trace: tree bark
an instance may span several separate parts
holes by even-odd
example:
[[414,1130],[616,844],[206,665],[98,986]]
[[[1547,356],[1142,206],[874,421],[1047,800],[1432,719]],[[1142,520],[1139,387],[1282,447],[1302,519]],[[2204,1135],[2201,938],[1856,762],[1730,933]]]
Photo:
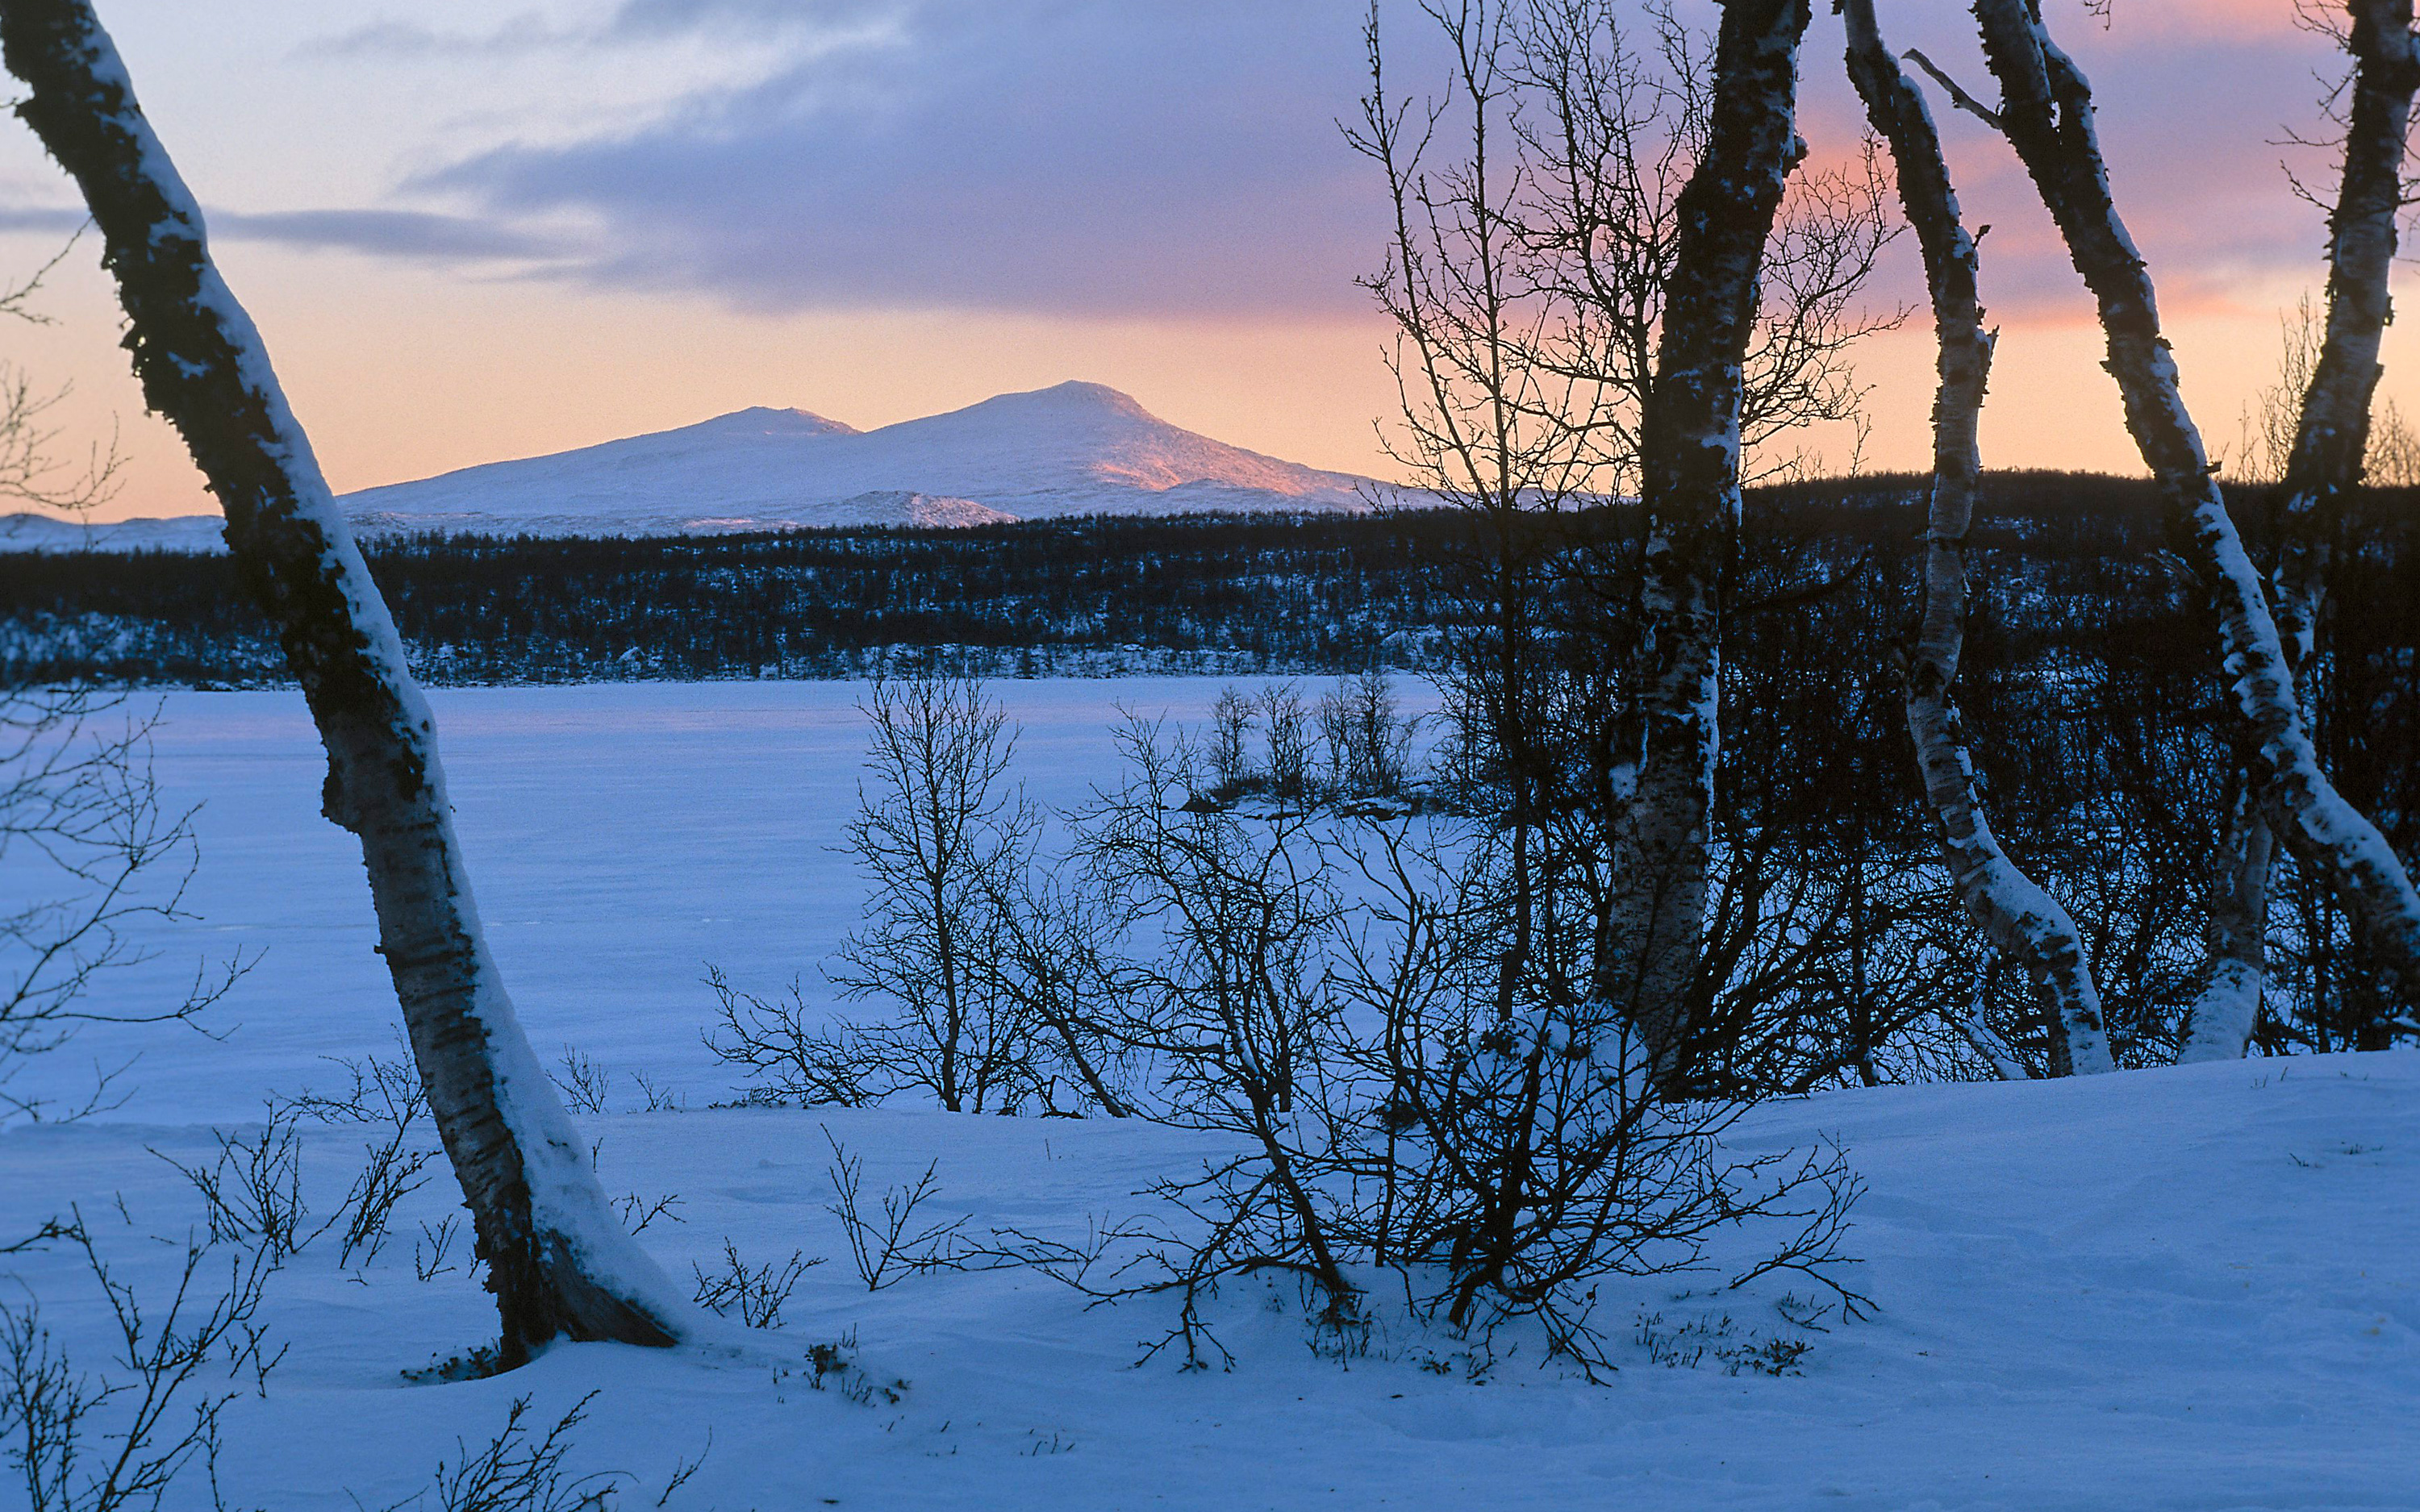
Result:
[[[2339,193],[2330,219],[2328,312],[2325,338],[2302,406],[2285,480],[2279,520],[2279,563],[2271,581],[2279,634],[2289,669],[2298,672],[2312,653],[2335,529],[2345,502],[2362,479],[2384,327],[2392,317],[2388,281],[2397,251],[2412,101],[2420,78],[2412,34],[2413,0],[2350,0],[2349,49],[2356,59]],[[2189,1013],[2181,1061],[2241,1058],[2257,1020],[2265,974],[2264,947],[2274,831],[2264,803],[2241,803],[2224,841],[2207,940],[2210,956],[2205,984]]]
[[2362,480],[2383,332],[2393,316],[2388,283],[2397,252],[2413,96],[2420,87],[2420,55],[2414,52],[2412,0],[2350,0],[2349,49],[2356,59],[2339,193],[2330,217],[2328,310],[2324,341],[2301,409],[2284,485],[2279,564],[2274,575],[2277,625],[2288,658],[2297,665],[2310,655],[2335,523],[2350,495]]
[[1613,895],[1595,964],[1595,994],[1625,1013],[1646,1041],[1656,1083],[1668,1093],[1684,1089],[1695,1002],[1699,995],[1709,867],[1709,823],[1718,747],[1720,579],[1740,518],[1740,422],[1745,353],[1758,306],[1761,260],[1787,177],[1806,150],[1794,129],[1798,52],[1809,19],[1808,0],[1729,0],[1720,22],[1706,149],[1678,201],[1678,233],[1653,382],[1641,420],[1641,489],[1649,522],[1642,575],[1640,651],[1632,673],[1639,710],[1635,784],[1626,822],[1614,836]]
[[1892,150],[1901,202],[1922,251],[1939,347],[1934,424],[1935,469],[1930,503],[1923,616],[1907,674],[1904,713],[1961,904],[1994,945],[2024,964],[2047,1006],[2053,1074],[2114,1071],[2102,1005],[2076,925],[2063,905],[2011,861],[1991,829],[1953,691],[1962,649],[1967,596],[1964,542],[1971,523],[1980,469],[1978,429],[1994,343],[1979,301],[1978,250],[1963,223],[1933,119],[1921,93],[1890,54],[1877,28],[1871,0],[1844,0],[1849,72],[1871,123]]
[[130,326],[126,341],[149,407],[175,423],[225,512],[227,546],[273,622],[329,753],[323,811],[361,840],[384,955],[440,1133],[470,1209],[501,1316],[503,1362],[511,1365],[556,1336],[670,1345],[690,1310],[613,1218],[583,1149],[519,1024],[484,941],[453,825],[428,710],[406,670],[400,640],[272,371],[260,335],[210,263],[202,216],[137,103],[127,70],[86,0],[8,0],[0,6],[0,59],[31,91],[14,109],[80,186],[101,233]]
[[2130,431],[2178,521],[2220,626],[2222,656],[2277,840],[2328,881],[2350,912],[2368,927],[2382,959],[2412,995],[2420,996],[2420,893],[2380,830],[2342,797],[2321,767],[2295,693],[2293,673],[2261,584],[2225,505],[2198,431],[2181,399],[2174,357],[2160,329],[2152,284],[2113,200],[2096,133],[2089,85],[2076,65],[2053,42],[2030,0],[1974,0],[1987,60],[2004,100],[1994,119],[2023,161],[2096,301],[2107,345],[2107,368],[2118,383]]
[[2188,1011],[2179,1061],[2184,1063],[2242,1058],[2247,1051],[2263,999],[2269,889],[2274,852],[2273,832],[2262,815],[2247,776],[2241,779],[2223,839],[2205,942],[2208,954],[2203,983]]

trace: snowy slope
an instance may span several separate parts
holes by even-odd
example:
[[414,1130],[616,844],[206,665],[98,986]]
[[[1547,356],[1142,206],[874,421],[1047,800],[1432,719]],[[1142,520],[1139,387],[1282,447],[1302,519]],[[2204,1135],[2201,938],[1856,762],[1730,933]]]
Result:
[[222,517],[215,515],[141,518],[91,524],[27,512],[0,516],[0,550],[48,552],[153,549],[208,553],[225,550]]
[[621,532],[629,520],[716,517],[802,524],[847,523],[831,513],[845,501],[893,491],[965,500],[1023,518],[1098,512],[1156,514],[1232,509],[1356,507],[1360,480],[1265,457],[1166,424],[1123,393],[1097,384],[1071,382],[1040,391],[1000,395],[967,409],[861,432],[802,411],[752,409],[684,428],[542,457],[497,463],[346,496],[347,509],[385,528],[484,518],[553,532],[579,528]]
[[[1877,1317],[1812,1332],[1801,1374],[1777,1379],[1652,1365],[1637,1325],[1781,1333],[1786,1279],[1723,1291],[1719,1274],[1618,1287],[1599,1305],[1625,1368],[1601,1388],[1541,1367],[1528,1340],[1481,1385],[1464,1380],[1453,1339],[1387,1306],[1370,1355],[1342,1364],[1311,1355],[1290,1285],[1234,1284],[1212,1308],[1235,1368],[1189,1374],[1136,1356],[1170,1325],[1172,1303],[1096,1308],[1028,1272],[924,1274],[870,1295],[852,1272],[831,1202],[825,1128],[863,1159],[876,1190],[936,1165],[946,1214],[1076,1237],[1090,1215],[1142,1211],[1136,1190],[1207,1152],[1202,1137],[1126,1123],[964,1118],[913,1111],[641,1113],[629,1072],[651,1070],[700,1104],[724,1088],[695,1040],[708,1007],[700,961],[768,986],[801,970],[811,1003],[831,995],[814,966],[857,913],[861,884],[830,845],[852,805],[864,732],[847,686],[734,684],[440,691],[432,696],[495,951],[543,1053],[573,1042],[615,1072],[615,1108],[584,1122],[609,1193],[680,1198],[641,1239],[677,1276],[716,1262],[727,1238],[749,1262],[826,1257],[748,1353],[568,1347],[498,1381],[406,1387],[398,1375],[493,1328],[489,1300],[460,1270],[417,1280],[411,1242],[454,1206],[443,1171],[405,1205],[398,1242],[354,1276],[316,1247],[274,1279],[265,1321],[293,1351],[257,1396],[247,1375],[225,1415],[225,1504],[280,1512],[345,1512],[407,1499],[462,1439],[484,1444],[523,1394],[545,1423],[597,1390],[570,1465],[646,1478],[620,1505],[646,1508],[677,1462],[713,1446],[669,1512],[814,1509],[1422,1509],[1851,1512],[2412,1508],[2420,1451],[2420,1055],[2351,1056],[2135,1072],[2068,1083],[1871,1088],[1771,1105],[1730,1137],[1746,1150],[1839,1137],[1869,1187],[1848,1243]],[[45,1073],[70,1079],[139,1050],[134,1102],[102,1120],[0,1134],[0,1244],[77,1201],[119,1276],[158,1297],[200,1206],[154,1151],[191,1164],[214,1150],[203,1122],[255,1119],[261,1094],[342,1079],[318,1057],[385,1049],[396,1023],[354,845],[315,812],[322,764],[296,694],[175,694],[159,762],[172,802],[205,799],[195,919],[143,938],[166,952],[112,989],[134,1002],[180,982],[200,951],[268,945],[215,1041],[171,1027],[92,1037]],[[1025,733],[1017,767],[1046,803],[1073,803],[1109,774],[1112,702],[1199,718],[1215,681],[1002,684]],[[108,1319],[90,1278],[58,1249],[0,1258],[0,1301],[40,1296],[44,1321],[88,1369],[105,1366]],[[862,1368],[902,1393],[861,1404],[802,1385],[806,1348],[853,1337]],[[332,1211],[361,1160],[359,1131],[316,1130],[306,1172],[319,1211]],[[167,1505],[206,1508],[198,1482]]]

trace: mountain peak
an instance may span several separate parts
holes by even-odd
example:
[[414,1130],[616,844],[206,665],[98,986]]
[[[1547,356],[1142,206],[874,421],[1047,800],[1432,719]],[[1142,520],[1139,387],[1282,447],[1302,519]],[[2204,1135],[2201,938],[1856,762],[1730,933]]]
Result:
[[1103,384],[1082,380],[1069,380],[1046,388],[1000,394],[970,408],[976,409],[1007,409],[1055,414],[1105,413],[1151,422],[1156,419],[1130,395]]
[[686,427],[692,433],[793,437],[821,435],[859,435],[857,428],[801,409],[752,406]]

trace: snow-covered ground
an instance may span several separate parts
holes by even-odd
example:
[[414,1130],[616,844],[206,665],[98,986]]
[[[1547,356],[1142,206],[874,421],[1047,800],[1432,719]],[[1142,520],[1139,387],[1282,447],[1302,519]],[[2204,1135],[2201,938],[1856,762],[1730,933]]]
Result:
[[[1340,1363],[1311,1351],[1291,1284],[1231,1286],[1212,1311],[1235,1368],[1190,1373],[1136,1356],[1168,1327],[1172,1304],[1095,1308],[1031,1272],[924,1274],[870,1295],[853,1274],[830,1201],[825,1129],[862,1157],[876,1187],[937,1165],[945,1207],[976,1224],[1063,1234],[1141,1207],[1133,1191],[1206,1150],[1202,1137],[1122,1123],[962,1118],[904,1110],[621,1112],[586,1119],[608,1191],[681,1199],[642,1240],[679,1275],[734,1243],[749,1261],[819,1255],[772,1332],[736,1350],[566,1347],[504,1379],[415,1386],[399,1373],[479,1341],[493,1315],[460,1272],[417,1280],[411,1238],[450,1209],[444,1174],[408,1202],[396,1245],[348,1275],[324,1239],[272,1280],[266,1318],[291,1350],[266,1387],[228,1407],[222,1476],[228,1507],[384,1507],[496,1431],[517,1395],[546,1423],[596,1390],[571,1464],[644,1476],[643,1508],[675,1464],[712,1445],[674,1508],[2412,1508],[2420,1497],[2420,1056],[2392,1055],[2198,1067],[2053,1084],[1879,1088],[1766,1107],[1731,1136],[1747,1149],[1840,1138],[1869,1187],[1849,1242],[1877,1317],[1815,1333],[1796,1376],[1657,1366],[1640,1335],[1788,1335],[1780,1283],[1718,1292],[1719,1276],[1637,1283],[1599,1304],[1626,1365],[1607,1385],[1580,1383],[1518,1342],[1482,1384],[1466,1380],[1457,1342],[1384,1309],[1368,1355]],[[570,1042],[619,1073],[647,1068],[700,1103],[727,1088],[694,1039],[711,1001],[696,980],[707,960],[762,986],[813,968],[850,922],[859,890],[832,845],[850,810],[861,731],[845,685],[720,685],[443,692],[433,697],[494,948],[542,1053]],[[199,1205],[157,1152],[189,1163],[212,1147],[204,1123],[256,1118],[263,1095],[336,1080],[320,1057],[384,1048],[394,1019],[349,841],[317,817],[318,758],[293,695],[192,693],[169,699],[159,769],[174,795],[204,800],[198,922],[160,939],[167,953],[108,990],[161,992],[203,951],[269,947],[226,1010],[223,1042],[170,1030],[79,1041],[87,1057],[142,1048],[136,1101],[104,1120],[0,1134],[0,1243],[75,1203],[118,1273],[157,1294]],[[1070,803],[1108,774],[1111,702],[1198,717],[1215,682],[1001,684],[1026,732],[1019,770],[1045,802]],[[98,1290],[56,1248],[3,1259],[87,1368],[106,1354]],[[307,1176],[324,1211],[360,1160],[356,1136],[314,1130]],[[806,1349],[852,1337],[867,1394],[807,1388]],[[169,1504],[207,1505],[198,1481]]]

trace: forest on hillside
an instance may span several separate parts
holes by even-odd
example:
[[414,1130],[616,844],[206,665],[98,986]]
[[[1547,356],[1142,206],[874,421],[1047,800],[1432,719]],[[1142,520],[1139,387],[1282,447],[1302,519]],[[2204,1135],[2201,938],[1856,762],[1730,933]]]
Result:
[[[1484,614],[1469,571],[1486,552],[1468,516],[1445,509],[1364,515],[1067,518],[962,529],[848,529],[644,539],[433,535],[366,540],[363,548],[419,677],[438,686],[861,675],[883,659],[936,659],[985,676],[1200,672],[1294,676],[1443,669],[1456,630]],[[227,555],[144,552],[0,553],[0,687],[87,680],[111,686],[292,687],[271,627]],[[2098,660],[2112,626],[2166,623],[2180,598],[2151,484],[2096,475],[2029,472],[1993,475],[1974,535],[1978,592],[1973,669],[2008,673],[2048,657]],[[1924,515],[1921,480],[1885,476],[1761,488],[1748,494],[1730,657],[1747,666],[1789,654],[1771,621],[1773,574],[1792,574],[1789,603],[1811,603],[1879,664],[1914,623]],[[2383,596],[2356,604],[2363,645],[2409,648],[2420,641],[2420,618],[2392,591],[2411,566],[2419,517],[2405,490],[2374,490],[2350,529],[2361,543],[2350,570],[2375,576]],[[1637,548],[1636,515],[1617,508],[1602,515],[1606,539]],[[2256,544],[2262,536],[2259,496],[2248,490],[2239,509]],[[2187,664],[2209,654],[2190,631],[2165,630]]]

